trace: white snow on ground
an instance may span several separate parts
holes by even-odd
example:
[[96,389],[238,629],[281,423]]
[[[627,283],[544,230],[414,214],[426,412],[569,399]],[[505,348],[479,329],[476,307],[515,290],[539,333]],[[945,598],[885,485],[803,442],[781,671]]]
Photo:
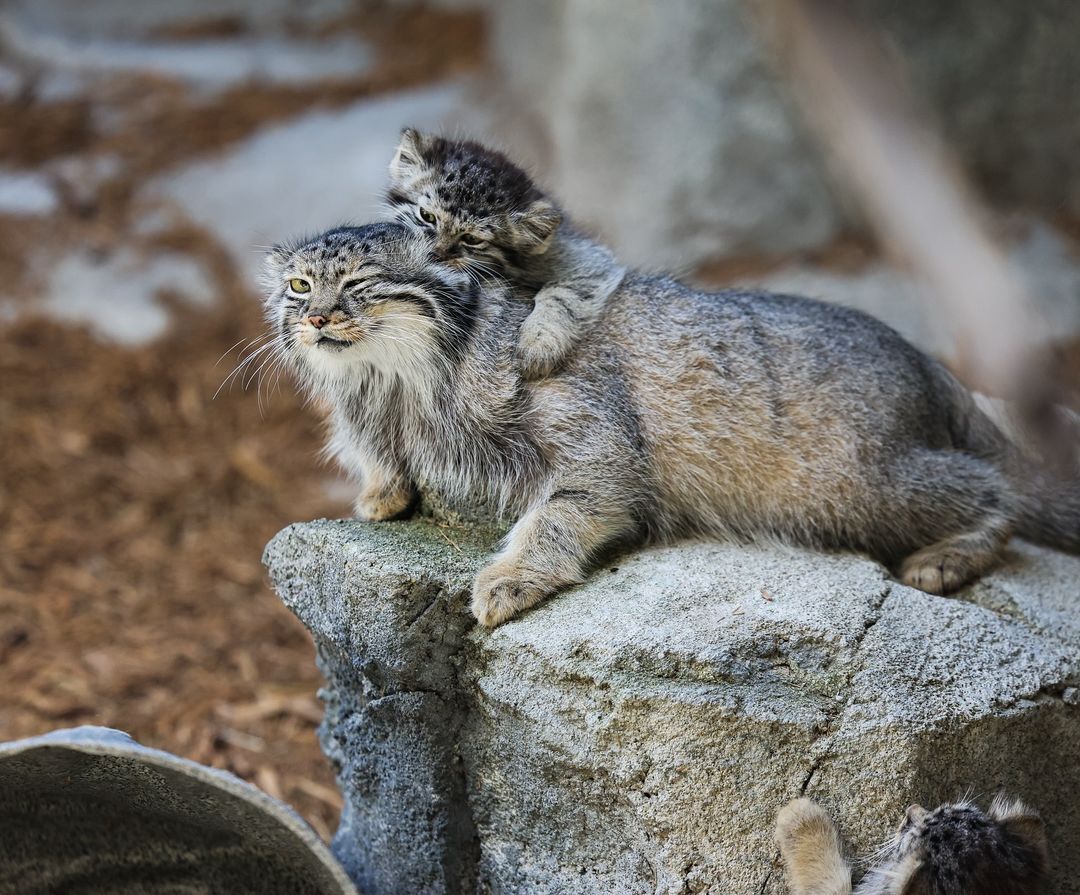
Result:
[[254,284],[266,247],[291,237],[318,232],[345,222],[368,222],[384,216],[380,206],[387,179],[387,168],[403,126],[410,125],[430,129],[453,126],[452,119],[461,97],[461,87],[443,86],[363,101],[344,110],[316,112],[264,130],[219,157],[209,158],[158,179],[148,189],[149,198],[165,197],[176,203],[190,218],[222,240]]
[[103,339],[128,345],[147,342],[163,334],[169,323],[169,313],[157,300],[161,291],[167,290],[195,304],[209,305],[213,298],[213,287],[202,266],[186,256],[168,253],[142,259],[129,249],[123,249],[102,258],[86,251],[65,256],[50,273],[43,307],[64,323],[86,323]]
[[370,68],[374,54],[368,45],[352,38],[338,38],[317,41],[279,37],[261,37],[191,41],[133,41],[79,37],[25,27],[14,18],[0,18],[0,34],[10,46],[16,46],[23,59],[46,64],[54,71],[65,71],[88,75],[123,73],[152,73],[181,81],[207,92],[222,90],[249,82],[272,83],[308,83],[331,78],[355,77]]
[[19,215],[45,215],[55,210],[58,204],[56,193],[47,177],[39,173],[8,171],[0,170],[0,214]]
[[[884,263],[876,262],[857,273],[841,273],[808,266],[793,266],[743,283],[775,291],[809,296],[859,309],[883,320],[923,350],[938,356],[950,356],[955,346],[952,332],[935,308],[935,298],[913,277]],[[1080,261],[1051,227],[1039,221],[1030,221],[1023,236],[1009,248],[1009,261],[1027,288],[1031,305],[1032,337],[1039,341],[1066,338],[1080,331]]]
[[352,6],[351,0],[91,0],[9,0],[5,5],[7,15],[36,28],[65,34],[70,37],[129,36],[141,37],[154,30],[222,20],[238,20],[248,31],[261,32],[286,29],[294,23],[305,25],[325,24],[345,14]]

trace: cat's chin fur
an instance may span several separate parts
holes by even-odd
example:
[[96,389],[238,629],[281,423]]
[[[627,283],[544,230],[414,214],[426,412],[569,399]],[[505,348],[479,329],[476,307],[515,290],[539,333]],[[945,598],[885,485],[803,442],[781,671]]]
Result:
[[420,400],[430,401],[442,362],[429,329],[418,322],[412,325],[372,333],[341,349],[327,348],[319,344],[301,345],[298,363],[309,392],[323,396],[331,402],[344,400],[348,395],[366,391],[373,395],[386,394],[394,383],[400,383],[406,393]]

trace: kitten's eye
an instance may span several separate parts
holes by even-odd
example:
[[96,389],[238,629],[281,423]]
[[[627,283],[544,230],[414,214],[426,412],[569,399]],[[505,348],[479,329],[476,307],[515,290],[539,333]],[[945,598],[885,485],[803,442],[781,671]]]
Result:
[[293,278],[289,280],[289,288],[294,292],[298,294],[304,294],[311,291],[311,287],[310,283],[303,279],[299,278]]
[[463,245],[471,247],[477,247],[485,244],[487,240],[479,236],[465,233],[460,236],[460,241]]
[[436,216],[426,208],[418,206],[417,212],[420,219],[425,223],[431,225],[435,225],[437,221]]

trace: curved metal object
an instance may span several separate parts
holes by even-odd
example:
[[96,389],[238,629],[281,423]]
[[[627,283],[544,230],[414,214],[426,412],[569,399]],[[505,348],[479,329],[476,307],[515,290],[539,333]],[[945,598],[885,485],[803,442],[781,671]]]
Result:
[[108,728],[86,726],[0,745],[0,895],[67,891],[83,893],[188,893],[357,895],[357,891],[324,843],[292,809],[233,775],[137,743],[127,734]]

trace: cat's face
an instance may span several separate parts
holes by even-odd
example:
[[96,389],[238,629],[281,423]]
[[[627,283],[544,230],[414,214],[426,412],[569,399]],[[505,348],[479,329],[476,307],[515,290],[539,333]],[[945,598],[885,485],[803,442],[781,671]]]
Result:
[[546,251],[561,221],[561,213],[534,185],[528,175],[501,154],[469,141],[452,141],[406,128],[390,166],[391,182],[387,200],[398,222],[430,239],[436,259],[479,278],[510,274],[521,269],[529,257]]
[[401,376],[422,375],[425,369],[440,358],[450,357],[469,338],[479,297],[477,287],[464,274],[432,261],[427,244],[396,224],[378,224],[361,227],[341,227],[316,238],[274,248],[268,256],[264,275],[267,313],[279,341],[291,361],[306,373],[325,378],[345,374],[359,363]]
[[1040,890],[1045,875],[1045,842],[1039,817],[1020,803],[996,800],[988,813],[967,802],[945,804],[930,812],[917,805],[910,806],[894,837],[888,863],[891,869],[888,892],[897,895],[977,895],[1035,893]]

